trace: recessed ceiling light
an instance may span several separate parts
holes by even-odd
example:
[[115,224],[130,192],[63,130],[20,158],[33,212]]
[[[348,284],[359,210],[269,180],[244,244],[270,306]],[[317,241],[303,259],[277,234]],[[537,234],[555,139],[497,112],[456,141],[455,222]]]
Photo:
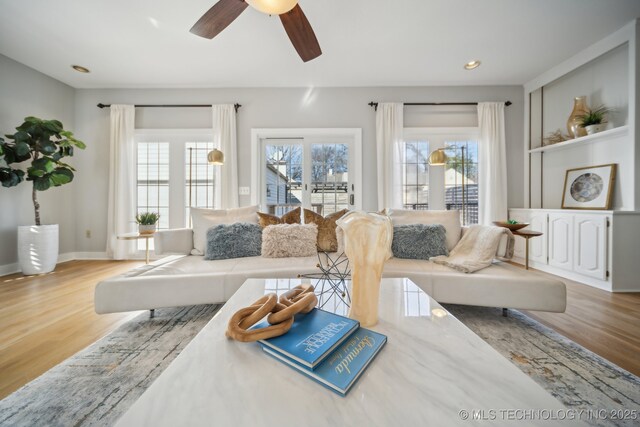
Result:
[[467,70],[472,70],[480,66],[481,62],[480,60],[474,60],[465,64],[464,67]]
[[71,67],[75,70],[82,73],[90,73],[90,71],[88,68],[78,65],[72,65]]

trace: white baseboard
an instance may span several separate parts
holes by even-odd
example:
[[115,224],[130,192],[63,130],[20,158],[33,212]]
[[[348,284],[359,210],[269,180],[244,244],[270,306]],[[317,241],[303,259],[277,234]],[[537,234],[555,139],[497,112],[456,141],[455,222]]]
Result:
[[[107,260],[112,259],[107,256],[106,252],[69,252],[67,253],[59,254],[58,259],[58,263],[60,263],[75,260]],[[0,276],[2,276],[17,273],[21,271],[20,267],[18,263],[11,263],[13,264],[0,265]]]

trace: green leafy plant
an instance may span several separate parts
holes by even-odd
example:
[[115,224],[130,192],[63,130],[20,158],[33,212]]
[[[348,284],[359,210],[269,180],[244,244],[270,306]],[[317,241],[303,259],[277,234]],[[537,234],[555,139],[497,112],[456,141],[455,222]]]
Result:
[[137,214],[136,217],[136,223],[140,225],[155,225],[158,221],[160,217],[161,216],[157,213],[153,212],[145,212]]
[[606,115],[612,110],[604,105],[601,105],[592,109],[587,109],[583,115],[578,116],[580,122],[580,126],[584,128],[585,127],[593,125],[597,125],[602,123],[606,123]]
[[507,219],[507,224],[518,224],[518,221],[517,220],[509,219],[508,221]]
[[[27,117],[22,125],[16,128],[17,132],[12,135],[5,135],[8,141],[0,138],[0,181],[3,187],[13,187],[24,181],[26,174],[26,180],[33,182],[32,198],[34,206],[36,225],[40,225],[40,205],[37,198],[37,191],[43,191],[69,183],[73,180],[75,168],[61,161],[62,158],[74,156],[74,148],[84,149],[86,145],[81,141],[74,138],[72,132],[65,130],[63,124],[57,120],[45,120],[34,117]],[[31,161],[26,171],[12,166],[26,161]]]

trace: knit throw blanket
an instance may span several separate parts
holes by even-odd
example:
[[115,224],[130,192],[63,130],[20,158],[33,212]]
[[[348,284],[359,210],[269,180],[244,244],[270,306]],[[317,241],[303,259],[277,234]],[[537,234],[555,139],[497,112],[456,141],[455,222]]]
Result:
[[474,225],[470,226],[458,243],[452,250],[448,256],[439,256],[430,258],[430,261],[447,266],[456,270],[466,273],[472,273],[487,267],[491,265],[498,249],[502,236],[506,233],[508,241],[505,258],[509,259],[513,256],[514,240],[514,236],[507,228],[492,226]]

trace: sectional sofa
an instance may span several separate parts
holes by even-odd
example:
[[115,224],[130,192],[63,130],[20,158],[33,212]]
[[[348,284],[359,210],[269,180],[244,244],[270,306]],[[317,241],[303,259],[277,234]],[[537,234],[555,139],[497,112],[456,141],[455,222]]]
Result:
[[[318,257],[278,258],[250,257],[209,261],[198,255],[191,255],[194,248],[194,231],[190,229],[175,229],[157,232],[155,236],[155,253],[167,256],[151,264],[136,268],[126,273],[98,283],[95,290],[95,309],[97,313],[106,313],[202,304],[224,303],[237,291],[248,278],[295,278],[299,274],[317,273]],[[490,266],[472,274],[465,274],[444,266],[424,260],[391,258],[385,263],[383,277],[396,278],[407,277],[440,303],[447,303],[556,312],[564,312],[566,305],[566,291],[564,282],[543,276],[497,260]]]

